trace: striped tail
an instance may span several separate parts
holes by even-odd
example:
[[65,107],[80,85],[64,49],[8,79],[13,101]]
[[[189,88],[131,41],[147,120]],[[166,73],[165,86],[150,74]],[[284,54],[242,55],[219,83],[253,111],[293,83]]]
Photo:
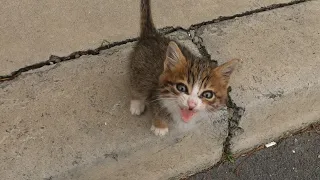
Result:
[[156,33],[157,35],[157,31],[153,23],[151,12],[150,0],[141,0],[141,17],[140,22],[141,22],[140,36],[141,38],[155,35]]

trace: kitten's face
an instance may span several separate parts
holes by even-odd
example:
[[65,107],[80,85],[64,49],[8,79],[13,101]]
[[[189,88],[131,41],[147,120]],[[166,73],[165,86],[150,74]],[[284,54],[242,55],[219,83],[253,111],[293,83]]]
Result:
[[188,60],[182,53],[175,43],[171,42],[169,45],[167,53],[167,57],[164,64],[164,71],[160,78],[161,89],[160,92],[160,98],[165,100],[165,106],[169,109],[178,107],[181,118],[184,122],[189,122],[195,114],[202,112],[206,112],[208,113],[213,112],[225,106],[227,99],[227,90],[229,77],[233,70],[237,61],[238,60],[233,60],[220,66],[216,67],[213,62],[197,60]]

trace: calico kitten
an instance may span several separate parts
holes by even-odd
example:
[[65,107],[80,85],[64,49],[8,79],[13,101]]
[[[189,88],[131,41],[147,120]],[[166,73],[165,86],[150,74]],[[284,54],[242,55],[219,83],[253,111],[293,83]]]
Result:
[[232,60],[217,67],[213,61],[202,59],[194,55],[187,49],[178,43],[163,36],[158,33],[153,23],[150,6],[150,0],[141,0],[141,21],[140,38],[130,56],[130,73],[132,100],[131,99],[130,110],[133,115],[140,115],[145,109],[146,103],[148,103],[149,107],[153,113],[153,121],[151,129],[156,135],[165,135],[168,131],[168,126],[167,121],[172,119],[177,123],[187,124],[202,116],[200,114],[209,114],[225,106],[227,98],[227,90],[229,78],[236,65],[239,60]]

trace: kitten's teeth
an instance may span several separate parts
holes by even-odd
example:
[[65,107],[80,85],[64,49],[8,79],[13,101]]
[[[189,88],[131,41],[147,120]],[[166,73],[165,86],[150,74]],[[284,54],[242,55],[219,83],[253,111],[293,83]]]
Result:
[[145,107],[145,103],[143,101],[137,100],[131,100],[130,109],[132,115],[139,115],[144,111]]
[[163,136],[167,134],[169,130],[167,129],[169,128],[158,128],[153,125],[152,125],[150,130],[157,136]]

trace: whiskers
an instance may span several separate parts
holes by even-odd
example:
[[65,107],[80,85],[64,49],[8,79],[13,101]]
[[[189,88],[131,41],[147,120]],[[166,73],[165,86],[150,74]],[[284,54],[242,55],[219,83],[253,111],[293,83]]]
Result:
[[176,98],[170,97],[159,97],[150,101],[151,103],[159,101],[171,101],[176,100]]
[[177,106],[177,98],[175,97],[164,97],[158,96],[157,98],[150,101],[150,103],[157,103],[159,106],[158,112],[162,112],[161,113],[165,112],[166,115],[170,115],[172,113],[171,110],[175,109]]
[[218,110],[210,108],[205,108],[205,112],[209,114],[212,114],[216,112]]

